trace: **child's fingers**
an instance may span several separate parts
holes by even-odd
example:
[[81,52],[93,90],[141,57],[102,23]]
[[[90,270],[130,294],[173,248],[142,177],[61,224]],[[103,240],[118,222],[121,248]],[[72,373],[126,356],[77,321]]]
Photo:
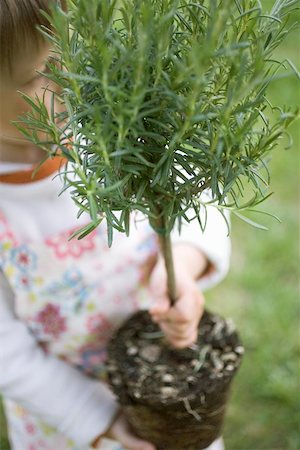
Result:
[[178,299],[175,304],[171,308],[168,298],[157,299],[157,303],[156,303],[151,307],[150,312],[154,321],[161,321],[163,320],[180,325],[184,325],[191,322],[195,321],[199,321],[203,313],[204,307],[204,298],[201,293],[197,292],[188,292]]
[[166,315],[170,309],[170,302],[169,298],[165,295],[161,295],[156,297],[153,299],[153,304],[149,310],[149,312],[154,320],[156,321],[163,318]]
[[129,450],[155,450],[155,447],[151,444],[138,438],[133,437],[129,436],[131,437],[125,437],[121,440],[120,441],[125,448]]
[[161,297],[167,295],[167,275],[165,270],[161,265],[157,265],[153,270],[149,281],[149,288],[154,298]]
[[198,327],[196,322],[192,323],[190,323],[187,325],[183,327],[174,326],[172,323],[166,322],[160,322],[160,326],[165,335],[172,339],[176,340],[177,339],[181,339],[185,340],[189,339],[193,340],[196,336]]
[[192,325],[181,332],[175,330],[171,328],[168,323],[161,323],[160,325],[168,342],[175,348],[182,348],[187,347],[197,341],[198,334],[198,330],[196,324]]
[[195,343],[197,341],[197,337],[193,338],[183,339],[175,339],[167,338],[167,340],[171,346],[177,349],[183,349],[188,347]]
[[129,450],[156,450],[156,447],[152,444],[139,438],[132,433],[130,429],[127,421],[123,415],[117,421],[114,426],[114,438],[121,442],[124,447]]

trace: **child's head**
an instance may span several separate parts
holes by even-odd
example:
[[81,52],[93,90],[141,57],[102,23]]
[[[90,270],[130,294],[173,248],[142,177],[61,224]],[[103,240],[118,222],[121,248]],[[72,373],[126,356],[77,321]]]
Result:
[[[17,120],[18,116],[29,110],[29,105],[18,95],[17,90],[24,92],[31,96],[39,95],[42,99],[46,86],[53,90],[57,89],[50,80],[43,78],[35,70],[44,71],[45,63],[49,57],[51,48],[37,27],[41,25],[49,26],[47,19],[41,14],[40,9],[49,13],[49,5],[59,0],[0,0],[0,58],[1,62],[0,74],[0,151],[3,155],[5,149],[11,145],[24,147],[29,144],[15,126],[11,124],[11,120]],[[45,104],[50,107],[51,93],[46,91],[45,98]],[[60,3],[65,7],[64,1]]]
[[45,17],[40,12],[41,9],[49,13],[49,6],[52,0],[0,0],[0,43],[1,65],[1,74],[10,76],[13,71],[15,63],[25,50],[37,50],[43,43],[43,39],[42,35],[37,29],[37,25],[42,25],[49,26]]

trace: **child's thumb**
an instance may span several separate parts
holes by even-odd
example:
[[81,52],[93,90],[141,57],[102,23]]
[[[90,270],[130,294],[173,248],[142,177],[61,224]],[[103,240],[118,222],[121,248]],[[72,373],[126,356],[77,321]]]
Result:
[[128,435],[122,439],[122,444],[126,449],[131,450],[156,450],[155,446],[148,442],[140,439],[131,435],[131,436]]
[[166,293],[166,288],[167,280],[165,272],[161,270],[159,266],[155,268],[154,269],[151,274],[149,280],[149,289],[154,298],[162,296]]
[[123,413],[116,421],[112,428],[112,432],[110,438],[114,439],[120,442],[125,449],[129,450],[156,450],[155,446],[149,442],[144,440],[133,434],[126,419]]
[[159,316],[162,316],[167,313],[170,307],[170,303],[169,299],[165,296],[161,296],[163,297],[156,297],[153,301],[153,303],[149,310],[149,312],[153,319],[158,318],[156,319],[162,318]]

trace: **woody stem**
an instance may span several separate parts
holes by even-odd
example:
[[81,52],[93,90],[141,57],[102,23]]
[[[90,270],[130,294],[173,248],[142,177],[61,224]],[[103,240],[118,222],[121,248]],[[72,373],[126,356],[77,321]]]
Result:
[[[176,284],[174,266],[172,247],[171,239],[169,234],[162,234],[164,235],[159,234],[159,240],[161,252],[164,260],[167,276],[167,280],[168,292],[170,300],[172,306],[174,305],[177,297],[176,288]],[[165,224],[162,218],[161,221],[160,228],[165,229]]]

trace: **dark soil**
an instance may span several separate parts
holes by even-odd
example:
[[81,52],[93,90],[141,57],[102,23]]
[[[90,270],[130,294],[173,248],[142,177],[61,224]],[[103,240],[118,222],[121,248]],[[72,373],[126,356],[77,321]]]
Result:
[[197,450],[205,448],[220,435],[230,384],[239,366],[244,349],[241,345],[233,324],[230,320],[226,320],[215,314],[205,312],[199,325],[198,342],[189,348],[182,350],[172,349],[164,339],[157,324],[152,322],[148,313],[144,311],[133,315],[120,329],[112,340],[109,349],[108,369],[111,385],[126,413],[128,419],[137,434],[141,437],[149,440],[162,450]]

